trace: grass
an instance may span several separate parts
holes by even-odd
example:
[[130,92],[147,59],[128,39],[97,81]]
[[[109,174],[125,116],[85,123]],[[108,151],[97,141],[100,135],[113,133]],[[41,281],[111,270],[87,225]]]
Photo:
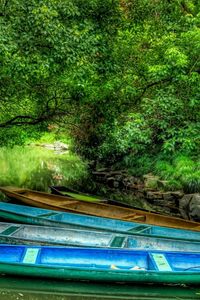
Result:
[[162,153],[153,155],[148,153],[144,154],[137,155],[132,154],[124,158],[122,162],[117,165],[118,169],[122,168],[128,169],[130,174],[137,177],[143,177],[141,176],[148,173],[152,173],[159,176],[161,180],[166,180],[167,182],[164,188],[169,191],[182,190],[186,193],[196,193],[200,192],[200,156],[193,157],[187,154],[179,153],[172,155],[167,155]]
[[40,138],[40,139],[33,141],[36,143],[54,143],[56,141],[60,141],[67,144],[67,145],[71,145],[72,141],[71,140],[65,133],[51,132],[45,132]]
[[71,185],[75,182],[81,181],[85,177],[87,176],[87,165],[81,161],[81,160],[78,156],[68,153],[60,155],[56,155],[53,151],[48,150],[38,147],[24,147],[16,146],[13,148],[0,148],[0,185],[12,185],[34,189],[47,191],[49,185]]
[[179,154],[174,157],[170,160],[166,161],[167,160],[160,160],[156,163],[155,168],[155,173],[161,177],[162,179],[169,180],[167,187],[168,190],[182,189],[186,193],[196,193],[200,192],[200,160],[198,157],[194,158],[189,157],[186,155]]

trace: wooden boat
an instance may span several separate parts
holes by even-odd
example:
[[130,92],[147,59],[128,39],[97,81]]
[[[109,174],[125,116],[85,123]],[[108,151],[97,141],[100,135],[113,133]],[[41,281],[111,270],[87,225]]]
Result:
[[70,198],[57,195],[52,195],[47,193],[12,187],[0,187],[0,191],[4,192],[9,198],[15,199],[26,204],[42,208],[52,209],[56,210],[73,212],[116,219],[132,221],[136,222],[169,227],[189,229],[193,230],[200,231],[200,223],[190,221],[172,217],[160,215],[133,209],[111,205],[106,204],[92,203],[82,202],[84,201],[72,200]]
[[136,249],[149,249],[154,250],[177,251],[196,252],[200,252],[200,241],[198,242],[182,240],[178,240],[167,238],[157,238],[152,236],[148,237],[142,236],[134,236],[103,232],[72,229],[31,225],[4,223],[0,222],[0,243],[13,244],[53,245],[57,245],[81,247],[115,248]]
[[[112,204],[113,205],[125,207],[130,208],[136,208],[136,207],[130,204],[124,203],[120,201],[116,200],[108,199],[104,200],[104,199],[94,195],[83,193],[65,186],[50,186],[51,192],[53,194],[63,196],[71,197],[78,200],[83,201],[85,201],[98,202],[95,200],[103,199],[101,200],[105,202],[104,203]],[[139,209],[138,207],[137,209]],[[147,211],[146,209],[145,211]],[[93,201],[92,200],[93,198]]]
[[2,300],[8,299],[8,292],[9,294],[9,299],[16,299],[16,294],[22,294],[24,299],[30,299],[30,292],[31,294],[31,300],[46,299],[80,299],[92,299],[117,300],[170,300],[174,299],[185,300],[190,300],[199,299],[199,295],[200,289],[196,286],[177,285],[173,286],[169,285],[165,286],[166,285],[139,285],[111,283],[78,282],[48,279],[20,277],[14,276],[4,276],[0,276],[0,287],[1,293],[5,295]]
[[150,251],[136,250],[88,248],[73,248],[45,246],[5,245],[0,245],[0,273],[8,274],[12,274],[24,276],[43,277],[61,279],[99,281],[124,282],[153,283],[168,283],[191,284],[200,284],[200,253],[180,252]]
[[51,210],[49,210],[33,207],[8,203],[0,202],[0,218],[15,222],[46,226],[63,227],[67,228],[76,229],[102,231],[125,234],[136,236],[167,238],[178,240],[195,241],[200,241],[200,233],[195,231],[184,230],[150,225],[142,224],[114,219],[105,218],[86,215],[77,214],[66,212],[62,212]]

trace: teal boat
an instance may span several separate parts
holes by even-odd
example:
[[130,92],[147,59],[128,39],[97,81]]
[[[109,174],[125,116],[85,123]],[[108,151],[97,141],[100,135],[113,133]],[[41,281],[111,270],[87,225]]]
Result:
[[0,244],[0,273],[7,274],[25,276],[51,278],[66,280],[80,280],[111,282],[148,283],[152,283],[161,284],[165,283],[192,284],[200,285],[200,253],[180,252],[152,251],[115,249],[74,248],[42,246],[6,245]]
[[178,240],[167,238],[162,238],[138,236],[125,235],[108,232],[89,231],[85,230],[61,228],[57,227],[51,227],[31,225],[7,223],[0,223],[0,243],[14,244],[53,245],[57,245],[81,247],[93,247],[136,249],[143,249],[175,251],[200,252],[200,242],[182,240]]
[[195,241],[196,242],[200,241],[200,232],[163,227],[150,225],[112,219],[71,213],[44,209],[8,203],[0,202],[0,217],[7,220],[15,222],[24,223],[35,225],[49,226],[62,227],[75,229],[90,230],[102,231],[118,233],[131,235],[136,236],[144,236],[148,237],[169,238],[177,240]]

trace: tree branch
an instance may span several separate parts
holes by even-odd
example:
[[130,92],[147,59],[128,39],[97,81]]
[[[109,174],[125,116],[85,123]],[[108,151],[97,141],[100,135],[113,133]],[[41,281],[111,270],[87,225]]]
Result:
[[22,115],[16,116],[13,118],[5,122],[0,123],[0,128],[5,128],[13,126],[32,125],[34,125],[42,123],[46,121],[49,121],[57,118],[60,117],[69,115],[69,113],[67,112],[61,111],[57,112],[53,110],[54,111],[49,112],[46,114],[41,114],[40,116],[36,117]]
[[[145,84],[147,85],[142,88],[140,88],[141,91],[139,95],[137,96],[136,97],[134,103],[135,104],[139,103],[144,96],[148,89],[150,89],[152,87],[162,84],[170,82],[173,79],[171,78],[164,78],[166,79],[161,79],[161,80]],[[128,105],[132,104],[132,102],[127,102],[124,104]]]

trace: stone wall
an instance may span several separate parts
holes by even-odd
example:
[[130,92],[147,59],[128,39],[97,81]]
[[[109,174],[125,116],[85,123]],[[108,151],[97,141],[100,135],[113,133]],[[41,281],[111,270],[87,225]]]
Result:
[[117,189],[125,193],[127,192],[142,201],[147,201],[155,210],[169,215],[173,215],[179,217],[181,216],[179,209],[179,202],[185,194],[181,191],[164,191],[164,186],[165,182],[158,179],[158,177],[151,174],[144,175],[143,178],[140,178],[129,175],[126,170],[115,171],[111,171],[107,169],[101,169],[92,173],[95,181],[100,183],[105,184],[111,189]]

